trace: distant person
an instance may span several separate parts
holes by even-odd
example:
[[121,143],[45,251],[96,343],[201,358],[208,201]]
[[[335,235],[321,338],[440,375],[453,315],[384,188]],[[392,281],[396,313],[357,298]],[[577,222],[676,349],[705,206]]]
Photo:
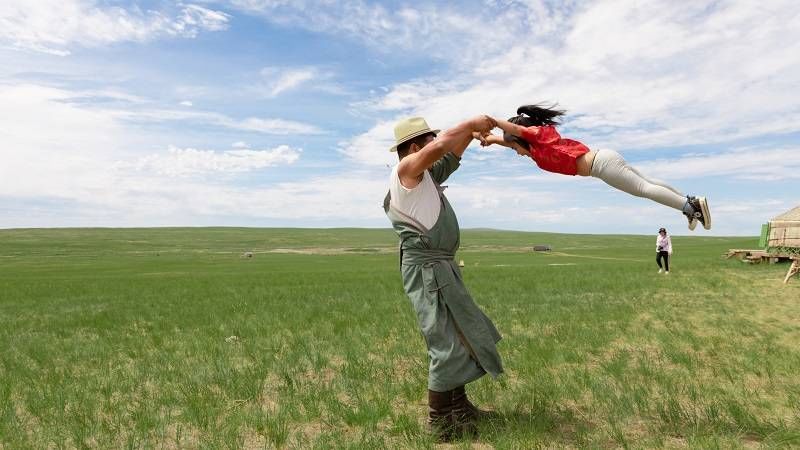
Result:
[[708,231],[711,227],[711,218],[706,197],[687,196],[663,182],[647,178],[634,168],[627,164],[620,154],[612,150],[591,150],[583,144],[574,140],[561,138],[555,127],[559,123],[555,120],[565,112],[537,105],[526,105],[518,108],[517,115],[507,120],[497,120],[499,126],[504,132],[504,136],[475,134],[484,146],[496,144],[512,148],[520,155],[531,157],[540,168],[547,171],[568,175],[592,176],[601,179],[609,185],[632,195],[649,199],[680,211],[687,217],[689,230],[695,230],[698,220]]
[[[656,245],[657,256],[656,261],[659,268],[658,273],[662,273],[669,274],[669,262],[672,251],[671,238],[667,233],[666,229],[661,227],[657,236]],[[663,265],[661,264],[663,259]]]
[[489,116],[478,116],[439,134],[439,130],[431,130],[423,117],[413,117],[397,122],[394,131],[396,145],[389,150],[398,153],[399,162],[392,170],[389,179],[389,192],[384,201],[384,209],[400,239],[400,266],[404,289],[412,304],[427,346],[429,359],[428,396],[428,423],[439,440],[445,442],[462,435],[476,435],[476,420],[491,413],[475,407],[467,398],[465,385],[489,373],[495,378],[504,370],[495,344],[502,338],[494,325],[475,303],[464,285],[462,275],[454,259],[460,240],[460,231],[456,216],[443,192],[445,187],[440,185],[459,167],[462,155],[476,133],[484,135],[497,125]]

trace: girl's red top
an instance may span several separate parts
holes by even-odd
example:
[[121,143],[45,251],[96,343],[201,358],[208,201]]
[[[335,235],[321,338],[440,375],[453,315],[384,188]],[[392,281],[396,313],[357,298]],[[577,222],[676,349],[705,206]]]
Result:
[[521,138],[530,144],[530,155],[540,168],[547,171],[568,175],[577,175],[577,158],[589,152],[589,148],[577,141],[569,139],[562,139],[554,126],[532,126],[522,129]]

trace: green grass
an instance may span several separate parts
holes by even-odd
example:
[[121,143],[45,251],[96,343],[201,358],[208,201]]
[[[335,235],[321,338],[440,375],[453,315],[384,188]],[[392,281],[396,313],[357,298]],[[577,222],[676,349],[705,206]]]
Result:
[[[395,234],[389,230],[294,230],[290,229],[178,228],[174,229],[69,229],[0,231],[0,448],[430,448],[435,444],[425,430],[427,363],[424,344],[398,274]],[[485,378],[467,387],[475,403],[499,411],[500,419],[481,425],[477,444],[501,448],[681,448],[798,447],[800,436],[800,279],[783,286],[786,265],[751,266],[719,257],[726,249],[754,247],[758,238],[673,237],[675,252],[671,275],[656,274],[654,236],[596,236],[466,230],[462,235],[463,272],[469,290],[505,336],[499,347],[507,372],[496,381]],[[551,254],[529,252],[534,243],[554,246]]]

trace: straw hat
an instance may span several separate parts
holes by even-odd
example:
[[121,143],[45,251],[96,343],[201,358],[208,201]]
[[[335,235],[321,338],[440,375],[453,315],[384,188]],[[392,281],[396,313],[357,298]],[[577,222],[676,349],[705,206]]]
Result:
[[394,131],[396,144],[388,150],[391,152],[396,152],[399,145],[417,137],[429,133],[433,133],[437,134],[442,130],[431,130],[425,120],[421,117],[411,117],[398,122],[395,126]]

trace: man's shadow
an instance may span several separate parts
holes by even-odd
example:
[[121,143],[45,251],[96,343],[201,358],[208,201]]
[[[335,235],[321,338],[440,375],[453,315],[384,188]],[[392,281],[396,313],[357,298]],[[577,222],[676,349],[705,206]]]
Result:
[[550,436],[560,441],[564,440],[571,441],[570,437],[587,431],[592,427],[591,423],[580,417],[562,411],[558,411],[548,408],[536,408],[531,410],[497,411],[478,421],[479,441],[491,442],[501,437],[520,435],[529,435],[545,437]]

